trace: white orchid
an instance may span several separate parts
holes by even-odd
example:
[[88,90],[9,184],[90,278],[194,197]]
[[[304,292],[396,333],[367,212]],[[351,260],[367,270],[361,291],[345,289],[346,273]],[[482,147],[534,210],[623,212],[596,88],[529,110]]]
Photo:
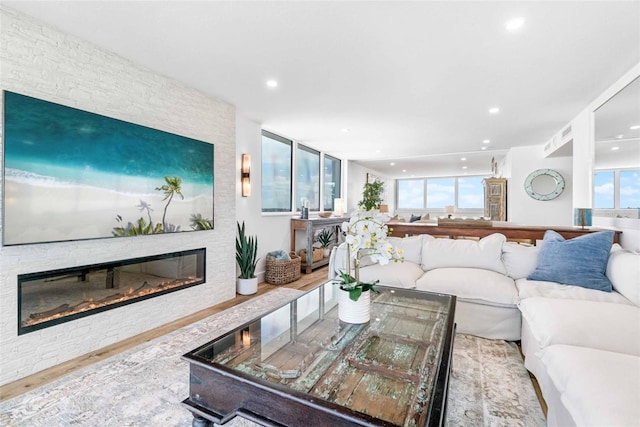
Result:
[[[389,219],[387,215],[374,210],[370,211],[357,210],[352,214],[350,221],[342,223],[342,230],[345,234],[345,241],[347,245],[347,272],[342,275],[342,288],[350,292],[350,298],[354,301],[358,299],[364,289],[376,292],[373,286],[377,281],[372,284],[361,283],[359,279],[360,260],[368,256],[372,262],[384,265],[388,264],[390,260],[396,261],[404,261],[401,249],[393,247],[388,240],[388,228],[386,223]],[[350,276],[351,266],[351,260],[354,261],[355,278]]]

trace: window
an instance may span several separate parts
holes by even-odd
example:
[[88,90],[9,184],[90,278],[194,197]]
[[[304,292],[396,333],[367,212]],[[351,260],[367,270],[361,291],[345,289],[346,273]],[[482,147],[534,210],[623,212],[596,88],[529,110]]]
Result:
[[297,145],[296,156],[296,178],[295,183],[296,193],[296,210],[301,209],[303,200],[308,200],[310,205],[310,210],[318,211],[320,207],[320,152],[301,145]]
[[640,170],[625,170],[619,172],[620,175],[619,208],[624,209],[636,209],[640,208]]
[[262,212],[291,212],[292,188],[291,180],[292,164],[292,141],[280,137],[265,131],[262,131],[262,169],[261,179],[262,195]]
[[424,209],[424,179],[418,179],[416,180],[399,180],[397,184],[398,188],[397,195],[397,205],[399,209]]
[[[299,211],[302,206],[302,199],[309,200],[311,210],[317,211],[321,209],[329,211],[334,210],[334,199],[341,197],[341,160],[299,144],[287,139],[263,130],[262,135],[262,169],[261,174],[262,212],[291,212],[295,209]],[[321,157],[323,157],[324,170],[322,174],[320,168]]]
[[471,177],[430,178],[424,179],[405,179],[397,180],[396,203],[397,209],[443,209],[447,206],[455,206],[457,210],[464,209],[484,210],[484,190],[483,181],[485,177]]
[[615,209],[615,198],[614,171],[609,171],[607,172],[596,172],[594,178],[594,209]]
[[334,211],[334,200],[341,197],[341,161],[338,159],[328,155],[324,155],[324,205],[323,207],[325,211]]
[[458,200],[457,207],[461,209],[484,209],[484,187],[483,183],[484,177],[465,177],[463,178],[458,178]]
[[427,179],[427,208],[443,208],[448,205],[455,205],[455,178],[436,178],[434,179]]
[[628,169],[626,170],[600,171],[595,172],[594,177],[594,209],[640,209],[640,170],[636,169]]

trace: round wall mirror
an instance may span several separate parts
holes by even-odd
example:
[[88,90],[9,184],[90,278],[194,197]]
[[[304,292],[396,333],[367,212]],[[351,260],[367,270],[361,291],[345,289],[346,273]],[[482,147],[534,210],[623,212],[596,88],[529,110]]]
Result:
[[525,181],[525,190],[529,196],[536,200],[545,201],[554,199],[560,195],[564,189],[565,185],[564,179],[557,171],[550,169],[539,169],[529,174]]

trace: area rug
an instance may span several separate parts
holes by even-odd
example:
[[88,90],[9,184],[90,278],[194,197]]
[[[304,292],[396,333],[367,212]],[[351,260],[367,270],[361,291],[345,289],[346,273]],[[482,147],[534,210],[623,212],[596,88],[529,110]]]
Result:
[[[275,307],[297,297],[301,291],[279,288],[244,303],[78,371],[15,398],[0,403],[0,425],[21,427],[82,426],[191,426],[192,414],[179,403],[188,395],[189,366],[179,356]],[[515,345],[500,341],[487,340],[465,335],[456,335],[447,422],[449,426],[544,426],[545,422],[532,386]],[[225,425],[231,427],[257,426],[250,421],[237,417]]]

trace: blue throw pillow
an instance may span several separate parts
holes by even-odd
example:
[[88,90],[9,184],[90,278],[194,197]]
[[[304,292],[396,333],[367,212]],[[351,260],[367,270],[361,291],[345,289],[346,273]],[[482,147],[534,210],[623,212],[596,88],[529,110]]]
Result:
[[412,214],[410,218],[410,223],[417,221],[421,219],[421,216],[416,216]]
[[526,278],[532,280],[547,281],[599,290],[607,292],[612,292],[612,284],[605,275],[608,259],[613,241],[614,231],[606,231],[591,233],[572,239],[566,240],[558,233],[548,229],[544,234],[542,247],[538,256],[537,266],[534,272]]

